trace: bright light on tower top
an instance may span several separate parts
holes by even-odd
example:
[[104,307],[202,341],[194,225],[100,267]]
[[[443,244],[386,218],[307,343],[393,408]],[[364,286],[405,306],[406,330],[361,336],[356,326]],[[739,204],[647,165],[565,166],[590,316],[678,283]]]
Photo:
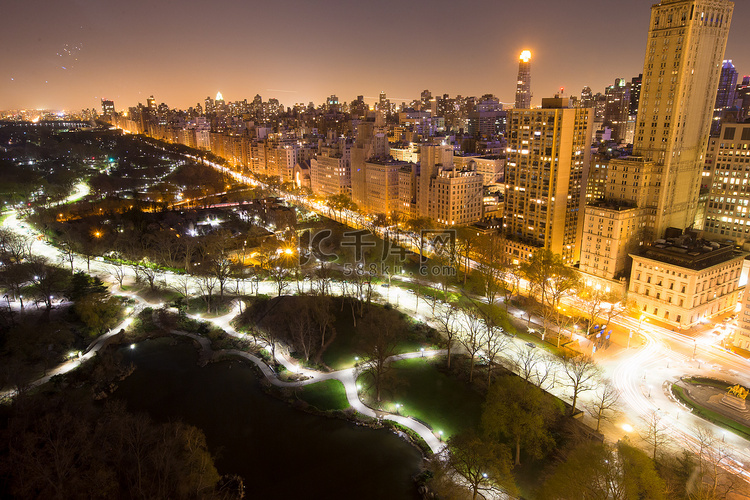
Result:
[[521,53],[520,58],[520,60],[527,63],[528,62],[530,61],[531,57],[531,53],[529,50],[525,50]]
[[223,96],[222,96],[221,92],[217,92],[216,100],[219,101],[223,100]]

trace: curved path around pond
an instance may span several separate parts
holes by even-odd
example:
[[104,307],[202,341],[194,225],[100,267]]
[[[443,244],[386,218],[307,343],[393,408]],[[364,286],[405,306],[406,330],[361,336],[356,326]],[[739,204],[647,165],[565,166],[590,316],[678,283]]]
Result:
[[[307,378],[295,381],[284,381],[279,378],[277,373],[262,359],[245,351],[234,349],[213,350],[210,341],[205,337],[192,333],[172,329],[171,334],[187,337],[192,339],[200,345],[205,359],[211,359],[222,356],[236,356],[254,363],[260,370],[269,383],[277,387],[286,387],[290,388],[306,386],[328,380],[338,380],[343,384],[349,405],[359,413],[368,417],[393,421],[416,432],[426,443],[433,453],[439,453],[445,445],[438,437],[433,430],[424,424],[412,418],[373,409],[365,405],[359,398],[356,381],[359,371],[357,367],[330,372],[322,372],[299,367],[292,358],[285,354],[282,349],[277,348],[276,361],[282,365],[290,372],[299,374]],[[387,359],[388,364],[396,361],[421,357],[433,357],[447,354],[447,350],[428,350],[395,355]],[[230,335],[240,338],[243,336],[230,327],[226,332]],[[218,319],[215,324],[222,322]]]

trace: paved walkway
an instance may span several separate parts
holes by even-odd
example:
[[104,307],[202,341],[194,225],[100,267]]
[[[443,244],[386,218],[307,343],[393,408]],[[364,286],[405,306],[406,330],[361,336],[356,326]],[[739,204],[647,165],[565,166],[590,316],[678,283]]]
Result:
[[[265,377],[272,385],[279,387],[300,387],[313,384],[327,380],[338,380],[343,384],[349,405],[359,413],[368,417],[389,420],[393,421],[414,431],[427,443],[433,453],[439,453],[445,445],[431,428],[413,418],[389,413],[379,410],[375,410],[367,406],[360,400],[356,382],[359,371],[357,367],[330,372],[323,372],[312,370],[299,366],[298,362],[288,355],[285,348],[277,345],[276,352],[276,361],[285,367],[287,371],[301,375],[306,378],[300,380],[292,381],[282,381],[276,372],[262,359],[250,353],[235,349],[229,349],[213,351],[209,340],[202,336],[173,329],[171,333],[189,337],[197,341],[204,351],[215,357],[229,355],[237,356],[248,360],[257,365]],[[427,350],[390,356],[385,362],[391,363],[399,360],[447,355],[447,350]],[[237,338],[244,338],[244,335],[239,333],[230,325],[228,320],[236,316],[238,312],[238,307],[224,316],[207,320],[222,328],[227,334]],[[267,344],[258,342],[258,347],[269,348]]]

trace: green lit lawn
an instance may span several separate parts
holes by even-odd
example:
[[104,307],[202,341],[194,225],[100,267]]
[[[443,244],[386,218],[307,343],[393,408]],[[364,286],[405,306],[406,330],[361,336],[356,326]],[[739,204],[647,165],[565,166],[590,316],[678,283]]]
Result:
[[[356,362],[355,357],[359,355],[357,329],[354,325],[350,304],[345,303],[342,311],[339,301],[333,303],[333,312],[336,317],[334,324],[336,331],[336,336],[334,340],[328,347],[321,357],[323,363],[335,370],[351,368]],[[429,342],[421,338],[411,330],[412,325],[409,319],[405,318],[405,327],[410,332],[399,345],[396,353],[418,352],[422,347],[427,348],[433,347]],[[358,325],[361,319],[357,316]]]
[[298,391],[298,397],[317,409],[321,411],[336,410],[343,410],[349,408],[349,405],[343,384],[337,380],[328,380],[305,386]]
[[[389,384],[390,388],[382,390],[382,408],[395,413],[395,403],[403,405],[399,410],[400,414],[414,417],[428,424],[437,432],[442,430],[444,439],[465,429],[478,427],[484,398],[470,387],[453,376],[439,371],[436,365],[443,360],[417,358],[394,363],[391,371],[394,381]],[[369,384],[368,375],[364,375],[359,379],[368,401],[374,401],[374,388]]]

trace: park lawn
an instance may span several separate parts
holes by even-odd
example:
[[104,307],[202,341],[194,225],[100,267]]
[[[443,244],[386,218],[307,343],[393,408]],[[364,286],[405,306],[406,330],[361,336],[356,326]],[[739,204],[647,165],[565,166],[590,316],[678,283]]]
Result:
[[731,419],[711,410],[696,403],[686,395],[683,389],[675,384],[672,387],[673,392],[678,399],[693,410],[694,413],[702,418],[730,431],[746,439],[750,439],[750,427],[741,424]]
[[[433,358],[414,358],[393,363],[391,373],[393,380],[381,392],[381,405],[384,410],[396,413],[396,403],[403,405],[398,409],[398,413],[413,417],[429,425],[436,432],[443,431],[442,438],[446,440],[456,433],[479,426],[484,398],[472,388],[457,378],[440,371],[436,365],[443,361]],[[374,387],[368,383],[368,375],[362,375],[360,384],[367,400],[374,401],[375,397]]]
[[[339,301],[335,301],[332,306],[335,317],[334,325],[336,332],[336,336],[334,340],[326,349],[321,358],[323,363],[335,370],[347,369],[353,367],[358,360],[354,358],[359,357],[357,330],[354,326],[351,307],[349,303],[344,303],[343,311]],[[426,340],[420,339],[414,331],[409,319],[405,318],[405,328],[409,331],[401,343],[397,346],[396,353],[418,352],[423,347],[427,349],[434,347]],[[357,316],[358,325],[361,319]],[[374,304],[373,307],[382,307]]]
[[328,380],[301,387],[298,393],[298,397],[302,400],[321,411],[338,410],[343,410],[350,407],[343,384],[338,380]]

